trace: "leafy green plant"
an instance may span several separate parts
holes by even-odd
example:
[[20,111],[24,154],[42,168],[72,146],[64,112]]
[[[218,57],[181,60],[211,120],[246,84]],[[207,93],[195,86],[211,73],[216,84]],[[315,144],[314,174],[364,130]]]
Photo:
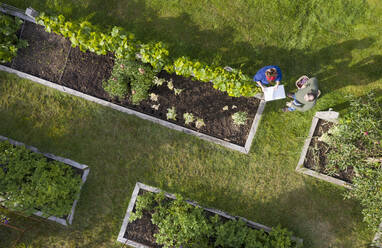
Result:
[[22,22],[19,18],[15,17],[8,16],[0,13],[0,63],[4,63],[11,62],[16,55],[19,48],[26,47],[28,45],[27,41],[18,39],[16,32],[20,29]]
[[[47,32],[54,32],[70,39],[73,47],[78,47],[84,52],[88,50],[99,55],[105,55],[109,52],[115,54],[116,58],[133,60],[136,58],[140,58],[144,63],[148,63],[153,67],[156,72],[160,71],[167,62],[169,53],[161,42],[145,44],[135,40],[134,35],[119,27],[114,27],[107,32],[101,32],[101,30],[87,21],[79,22],[74,22],[66,21],[63,15],[49,17],[42,12],[37,19],[38,24],[44,25]],[[137,56],[136,56],[138,52],[141,53]]]
[[157,86],[161,86],[165,81],[165,79],[159,78],[156,76],[154,76],[153,80],[153,84]]
[[175,95],[179,95],[183,90],[184,89],[178,89],[174,88],[174,93]]
[[185,113],[184,112],[183,117],[185,121],[185,125],[187,125],[193,122],[195,119],[194,115],[191,113]]
[[21,146],[14,146],[9,143],[2,141],[0,145],[0,195],[4,198],[1,204],[9,209],[20,211],[30,215],[38,209],[48,215],[54,215],[60,217],[69,213],[73,203],[80,190],[81,180],[80,175],[75,175],[72,168],[65,164],[55,161],[48,161],[43,155],[32,152]]
[[120,98],[124,98],[130,95],[133,104],[137,104],[141,101],[148,98],[150,89],[153,85],[152,77],[154,77],[154,73],[150,66],[134,61],[126,59],[116,59],[115,64],[113,68],[112,74],[108,81],[103,81],[103,87],[111,96]]
[[150,100],[152,101],[156,101],[154,102],[158,101],[158,97],[159,97],[157,94],[153,93],[150,94]]
[[176,120],[176,116],[177,116],[176,112],[176,108],[174,107],[166,109],[168,110],[168,111],[166,115],[166,117],[169,121],[170,119],[172,120]]
[[247,116],[247,112],[244,112],[240,111],[235,113],[232,115],[233,122],[237,125],[244,125],[246,122],[248,118]]
[[142,218],[144,214],[151,215],[151,222],[158,227],[158,233],[154,234],[157,244],[163,245],[163,247],[200,247],[235,248],[239,247],[256,248],[262,247],[283,248],[294,248],[299,246],[291,239],[291,233],[280,227],[274,228],[270,233],[266,233],[262,230],[258,230],[250,228],[241,220],[227,220],[215,215],[207,217],[206,212],[201,208],[187,203],[180,195],[176,195],[176,200],[168,199],[163,193],[156,194],[148,192],[138,196],[135,206],[135,210],[130,217],[129,222],[133,222],[138,219]]
[[201,118],[197,118],[195,124],[196,128],[199,129],[203,127],[204,125],[205,127],[205,123],[203,119]]
[[169,80],[171,81],[167,81],[167,85],[168,89],[173,90],[174,90],[174,87],[172,79]]
[[203,82],[212,82],[214,88],[224,92],[227,92],[229,96],[239,97],[240,96],[245,96],[250,97],[261,91],[254,83],[252,79],[244,74],[241,70],[233,69],[230,71],[225,70],[223,67],[212,67],[204,64],[198,61],[193,61],[185,57],[181,57],[175,60],[173,65],[168,65],[163,68],[170,73],[174,72],[178,75],[181,75],[185,77],[189,77],[192,76],[196,79]]
[[372,228],[376,229],[378,225],[382,220],[382,191],[380,185],[382,185],[382,106],[376,99],[374,95],[370,93],[365,97],[361,98],[351,99],[351,105],[348,113],[340,120],[339,124],[334,126],[325,134],[320,139],[328,144],[331,148],[327,156],[329,162],[326,166],[329,174],[333,174],[350,169],[354,169],[354,174],[352,181],[354,188],[345,194],[345,198],[354,198],[360,201],[363,208],[364,219]]

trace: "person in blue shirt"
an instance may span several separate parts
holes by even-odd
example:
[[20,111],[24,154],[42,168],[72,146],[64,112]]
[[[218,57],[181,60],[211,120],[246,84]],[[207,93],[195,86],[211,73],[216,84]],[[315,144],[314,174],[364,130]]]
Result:
[[273,65],[269,65],[262,68],[257,72],[253,79],[264,92],[264,86],[270,86],[270,84],[274,84],[275,83],[276,88],[277,88],[282,78],[282,76],[281,69],[277,66]]

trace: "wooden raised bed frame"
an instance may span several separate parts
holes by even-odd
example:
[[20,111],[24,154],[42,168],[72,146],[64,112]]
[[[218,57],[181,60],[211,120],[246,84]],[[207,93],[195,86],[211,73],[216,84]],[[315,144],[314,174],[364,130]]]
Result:
[[[117,240],[118,241],[126,245],[138,248],[149,248],[151,247],[135,242],[135,241],[124,238],[127,228],[129,221],[130,216],[133,210],[139,193],[141,189],[149,192],[156,193],[163,192],[160,189],[137,182],[133,192],[120,230]],[[262,230],[269,233],[273,229],[266,226],[246,219],[242,217],[237,216],[237,217],[232,216],[220,210],[210,208],[206,208],[202,207],[196,203],[188,200],[186,202],[194,206],[197,206],[202,208],[205,210],[231,220],[240,219],[244,221],[247,225],[255,229]],[[303,240],[299,238],[293,237],[292,236],[292,240],[302,245],[303,244]],[[176,199],[175,195],[165,192],[164,192],[166,197],[173,199]]]
[[[48,158],[56,161],[61,162],[75,168],[79,169],[83,171],[81,179],[82,181],[80,188],[80,192],[81,190],[83,185],[86,181],[90,170],[87,165],[81,164],[69,159],[53,155],[54,154],[44,153],[40,152],[38,149],[32,146],[28,146],[23,143],[13,140],[3,136],[0,136],[0,141],[7,141],[11,144],[15,146],[24,146],[31,151],[35,153],[39,153]],[[44,213],[40,211],[37,211],[33,214],[39,216],[58,223],[65,226],[71,225],[74,217],[75,210],[80,194],[79,193],[78,197],[74,201],[71,210],[66,219],[61,218],[56,216],[44,217]]]
[[[201,139],[209,141],[240,152],[246,154],[250,153],[250,149],[264,110],[266,104],[265,100],[261,100],[254,118],[246,141],[244,146],[238,145],[227,141],[223,139],[218,138],[205,134],[196,131],[158,118],[109,102],[69,88],[31,75],[8,67],[0,64],[0,71],[3,71],[15,74],[21,77],[32,81],[58,90],[102,105],[131,115],[134,115],[142,119],[148,120],[166,127],[189,134],[193,135]],[[25,11],[15,8],[15,7],[0,3],[0,12],[15,16],[26,21],[36,23],[35,18],[24,13],[32,11],[36,13],[33,9],[29,8]]]

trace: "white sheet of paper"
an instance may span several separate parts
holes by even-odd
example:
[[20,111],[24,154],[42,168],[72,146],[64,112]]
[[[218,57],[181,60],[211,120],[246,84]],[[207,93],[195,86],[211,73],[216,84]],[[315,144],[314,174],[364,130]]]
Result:
[[264,92],[264,97],[265,101],[270,101],[280,99],[282,99],[286,97],[284,87],[283,85],[279,85],[277,89],[275,89],[275,86],[271,87],[265,87]]

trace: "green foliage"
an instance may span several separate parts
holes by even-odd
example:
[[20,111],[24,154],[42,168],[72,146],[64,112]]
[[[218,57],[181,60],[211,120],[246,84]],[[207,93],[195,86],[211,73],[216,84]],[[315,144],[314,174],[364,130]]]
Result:
[[374,229],[382,220],[382,189],[380,185],[382,185],[382,106],[370,92],[365,98],[351,99],[351,106],[348,114],[341,119],[339,124],[331,128],[326,134],[322,136],[321,140],[328,143],[331,149],[328,155],[328,163],[327,167],[329,174],[334,174],[340,171],[345,171],[350,168],[354,169],[355,174],[352,180],[353,181],[354,189],[346,194],[346,197],[360,200],[363,207],[364,220]]
[[69,213],[73,203],[80,190],[81,180],[80,176],[75,175],[71,167],[65,164],[54,161],[48,161],[43,155],[31,152],[24,147],[11,145],[8,141],[7,142],[0,142],[0,180],[0,194],[5,199],[1,204],[12,210],[21,211],[30,214],[34,212],[38,209],[48,215],[53,215],[61,217]]
[[172,120],[176,120],[176,116],[177,116],[176,112],[176,108],[174,107],[166,109],[168,110],[168,111],[166,115],[166,117],[169,121],[170,119]]
[[250,228],[246,225],[244,221],[229,220],[225,221],[217,215],[208,218],[202,208],[194,206],[186,202],[181,196],[177,195],[175,201],[165,197],[164,193],[156,194],[147,192],[142,195],[138,196],[135,207],[135,211],[130,217],[129,221],[132,222],[142,217],[145,211],[151,214],[151,220],[153,224],[157,226],[159,230],[157,234],[154,234],[157,243],[166,247],[207,247],[230,248],[242,247],[251,248],[293,248],[298,246],[291,239],[292,234],[285,229],[278,227],[274,229],[268,234],[263,231]]
[[98,28],[87,21],[79,22],[81,23],[66,21],[64,15],[55,16],[51,17],[47,16],[42,12],[37,19],[38,24],[45,26],[45,30],[48,32],[54,32],[70,39],[73,47],[78,47],[84,52],[88,50],[99,55],[105,55],[109,52],[113,52],[117,58],[135,58],[136,48],[136,44],[134,40],[134,35],[123,30],[122,28],[114,27],[109,31],[105,33],[101,32]]
[[185,125],[187,125],[193,122],[195,119],[194,115],[191,113],[185,113],[184,112],[183,117],[185,121]]
[[23,22],[19,18],[15,17],[8,16],[4,14],[0,14],[0,63],[4,63],[11,62],[13,58],[17,55],[17,49],[25,47],[29,44],[24,40],[19,40],[16,34],[17,30],[19,30]]
[[233,69],[232,71],[228,71],[221,67],[212,67],[204,64],[198,61],[192,61],[185,57],[180,57],[175,61],[173,66],[166,66],[165,69],[170,73],[174,72],[178,75],[183,75],[181,76],[188,77],[192,76],[197,80],[205,82],[212,82],[214,88],[224,92],[227,92],[229,96],[239,97],[240,96],[245,96],[250,97],[261,91],[256,86],[251,78],[243,74],[242,70]]
[[247,112],[244,112],[240,111],[235,113],[232,115],[233,122],[237,125],[244,125],[246,122],[248,118],[247,116]]
[[155,74],[151,67],[147,65],[134,61],[126,59],[116,59],[115,64],[113,68],[112,74],[108,81],[103,82],[103,87],[111,96],[115,97],[124,98],[130,96],[133,103],[138,105],[140,101],[148,98],[150,89],[153,85],[153,79]]
[[162,42],[154,43],[153,42],[146,44],[142,44],[140,49],[139,52],[141,56],[142,62],[147,63],[148,63],[153,67],[156,72],[160,72],[165,65],[169,63],[168,60],[169,53]]

